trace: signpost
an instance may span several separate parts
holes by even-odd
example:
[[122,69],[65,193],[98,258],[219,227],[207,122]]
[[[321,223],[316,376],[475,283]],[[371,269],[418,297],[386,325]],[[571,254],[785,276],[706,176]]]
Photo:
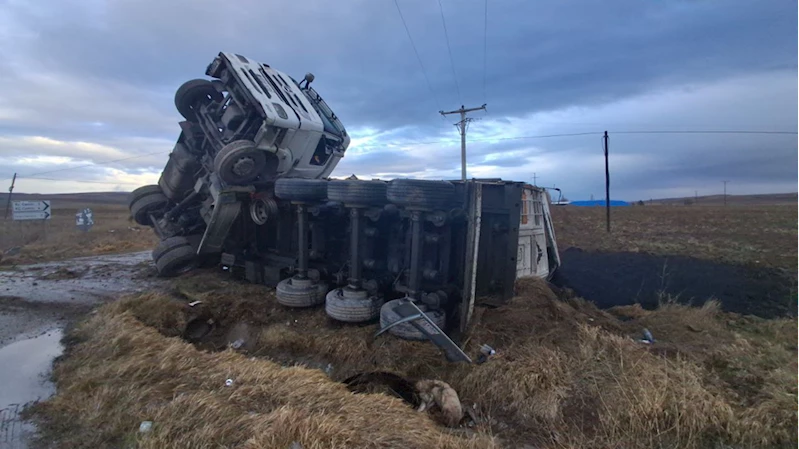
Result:
[[77,212],[75,216],[76,221],[76,225],[78,229],[84,232],[88,232],[94,224],[93,217],[93,211],[89,208],[85,208]]
[[40,201],[13,201],[12,206],[13,220],[17,221],[22,220],[51,220],[50,200],[42,200]]

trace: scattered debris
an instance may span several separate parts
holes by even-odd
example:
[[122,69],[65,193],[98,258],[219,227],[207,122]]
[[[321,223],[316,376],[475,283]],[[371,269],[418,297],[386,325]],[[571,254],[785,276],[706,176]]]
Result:
[[147,433],[151,431],[153,425],[153,421],[142,421],[139,428],[139,432],[142,433]]
[[488,359],[496,354],[496,352],[490,345],[483,344],[480,348],[480,354],[477,359],[476,363],[479,364],[485,363]]
[[233,349],[237,350],[241,348],[244,344],[244,340],[242,339],[238,339],[231,343],[230,342],[230,347]]
[[643,331],[643,335],[644,337],[640,342],[647,344],[653,344],[655,341],[651,333],[646,327]]
[[189,303],[188,304],[189,307],[194,307],[202,303],[202,301],[196,300]]
[[233,379],[228,378],[225,382],[225,386],[228,387],[232,386],[234,382]]

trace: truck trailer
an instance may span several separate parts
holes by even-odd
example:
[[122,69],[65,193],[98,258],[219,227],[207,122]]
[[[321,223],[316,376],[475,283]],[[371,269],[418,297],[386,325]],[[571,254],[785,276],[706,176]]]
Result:
[[314,75],[307,73],[300,82],[275,68],[234,53],[219,53],[206,69],[207,78],[185,82],[175,93],[175,106],[184,119],[180,124],[181,131],[157,184],[138,188],[130,195],[130,214],[139,224],[152,227],[161,240],[152,253],[159,276],[176,276],[201,266],[218,265],[248,281],[274,287],[277,301],[285,307],[321,307],[334,320],[352,323],[379,321],[380,330],[401,338],[434,341],[454,361],[470,361],[456,344],[467,329],[477,299],[503,303],[512,297],[516,279],[531,276],[549,279],[560,264],[547,191],[527,183],[497,179],[440,180],[335,178],[332,173],[351,142],[339,118],[312,86]]

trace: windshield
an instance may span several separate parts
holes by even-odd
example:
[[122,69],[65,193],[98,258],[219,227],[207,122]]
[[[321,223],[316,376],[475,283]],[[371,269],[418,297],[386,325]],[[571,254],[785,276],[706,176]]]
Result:
[[314,89],[307,87],[301,89],[323,121],[325,133],[326,132],[343,139],[345,131],[341,123],[329,107]]

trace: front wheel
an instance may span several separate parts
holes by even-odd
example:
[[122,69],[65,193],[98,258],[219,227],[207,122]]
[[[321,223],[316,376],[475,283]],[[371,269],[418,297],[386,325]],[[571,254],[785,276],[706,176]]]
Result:
[[186,237],[178,236],[174,236],[161,241],[152,253],[152,257],[155,263],[159,276],[164,277],[173,277],[189,271],[196,267],[199,263],[199,259],[197,255],[196,250]]
[[130,194],[129,205],[130,214],[139,225],[146,226],[151,226],[149,215],[153,212],[166,207],[169,202],[168,198],[165,196],[160,186],[156,185],[148,185],[136,189]]
[[213,102],[218,102],[222,100],[223,96],[213,85],[210,81],[202,79],[197,79],[188,81],[179,87],[175,95],[175,105],[177,109],[184,118],[191,122],[198,122],[198,117],[196,111],[199,106]]

